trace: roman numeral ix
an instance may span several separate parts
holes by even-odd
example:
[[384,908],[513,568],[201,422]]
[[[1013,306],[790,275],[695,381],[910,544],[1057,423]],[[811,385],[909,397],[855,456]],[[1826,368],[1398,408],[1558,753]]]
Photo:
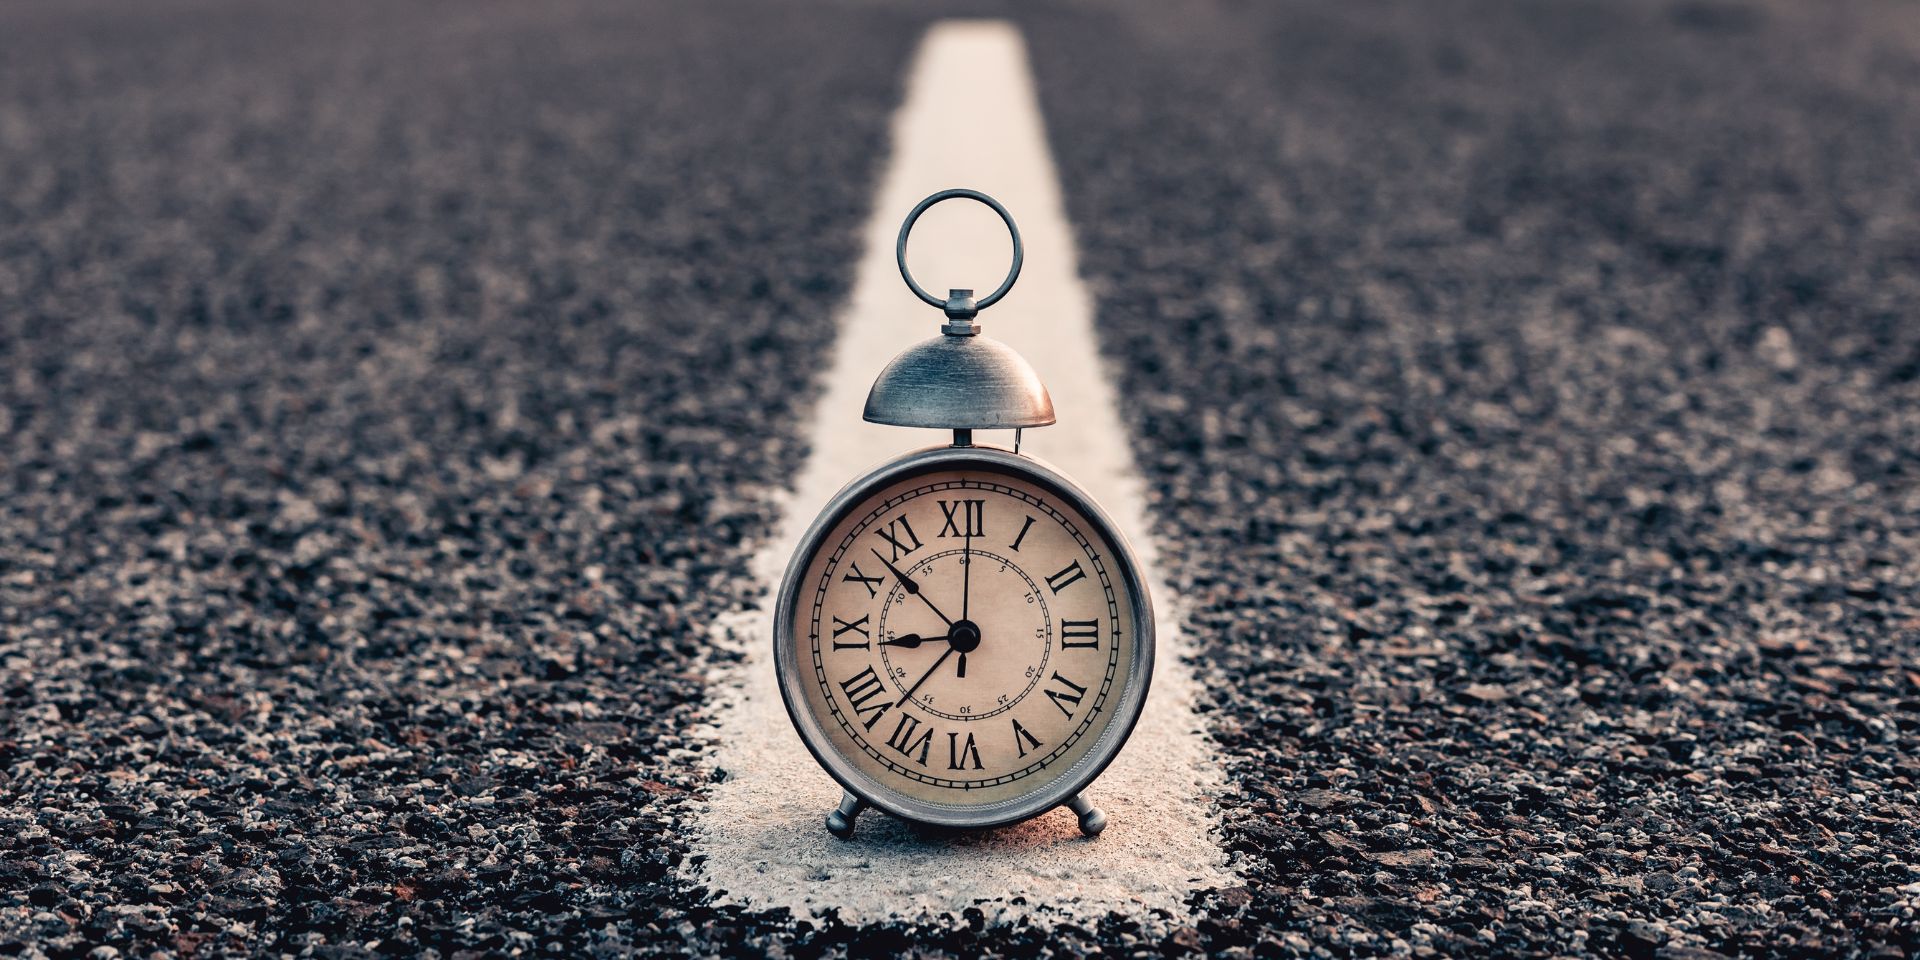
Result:
[[[863,615],[857,620],[850,622],[834,615],[833,650],[852,649],[870,649],[870,635],[867,625],[871,615]],[[869,642],[840,642],[838,638],[846,633],[855,631]]]

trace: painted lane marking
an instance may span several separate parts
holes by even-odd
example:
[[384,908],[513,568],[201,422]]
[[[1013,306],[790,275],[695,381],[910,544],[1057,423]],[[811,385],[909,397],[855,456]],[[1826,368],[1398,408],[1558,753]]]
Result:
[[[812,455],[784,503],[782,528],[754,558],[768,609],[740,611],[716,625],[714,642],[741,650],[744,660],[717,684],[713,763],[724,774],[694,824],[686,879],[709,887],[719,901],[804,915],[832,910],[849,923],[928,918],[976,906],[1001,921],[1050,911],[1080,917],[1164,910],[1179,917],[1191,891],[1236,883],[1217,839],[1211,799],[1221,788],[1220,762],[1193,707],[1196,690],[1178,604],[1161,579],[1146,521],[1144,494],[1093,330],[1091,297],[1078,278],[1074,248],[1020,33],[1004,21],[944,21],[931,28],[914,62],[906,100],[893,121],[893,152],[864,232],[864,252],[809,433]],[[841,794],[793,732],[776,687],[770,647],[771,601],[794,545],[818,511],[843,484],[879,461],[913,448],[950,442],[950,434],[865,424],[860,416],[872,378],[901,348],[936,334],[941,317],[904,288],[893,261],[900,218],[921,198],[952,185],[978,188],[1004,202],[1020,225],[1028,256],[1021,280],[1004,301],[980,315],[984,332],[1011,344],[1032,362],[1050,389],[1060,422],[1025,433],[1023,449],[1059,466],[1102,502],[1135,545],[1158,609],[1159,652],[1149,704],[1117,761],[1087,792],[1112,823],[1096,841],[1081,840],[1071,813],[1061,809],[1014,828],[954,838],[923,836],[872,810],[862,816],[853,842],[835,841],[821,825]],[[1008,243],[998,218],[978,204],[950,203],[933,207],[916,227],[909,257],[915,275],[932,292],[970,285],[982,296],[1005,274]],[[1006,432],[981,432],[981,442],[1010,443]]]

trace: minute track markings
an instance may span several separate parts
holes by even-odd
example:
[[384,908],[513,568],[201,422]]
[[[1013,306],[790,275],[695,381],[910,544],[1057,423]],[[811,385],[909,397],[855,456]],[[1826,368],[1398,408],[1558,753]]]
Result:
[[[869,500],[870,508],[847,528],[823,563],[811,609],[810,647],[818,686],[824,690],[827,683],[820,627],[826,595],[843,566],[852,566],[847,552],[882,516],[921,496],[944,490],[967,490],[1001,495],[1027,504],[1036,512],[1051,518],[1057,528],[1069,536],[1091,567],[1082,566],[1081,577],[1097,581],[1106,597],[1113,638],[1125,637],[1118,617],[1121,604],[1103,558],[1075,520],[1064,515],[1044,495],[996,482],[971,477],[954,481],[938,481],[900,490],[881,501]],[[1100,706],[1111,694],[1119,670],[1120,643],[1108,647],[1108,662],[1091,710],[1065,736],[1038,757],[1030,747],[1024,766],[987,778],[963,780],[934,776],[890,759],[879,751],[895,752],[863,735],[864,725],[844,711],[838,696],[825,697],[827,711],[860,751],[887,770],[906,779],[958,790],[980,789],[1011,783],[1045,770],[1082,740],[1103,710]],[[874,578],[841,578],[838,582],[858,582],[871,589]],[[845,515],[831,522],[838,526],[848,524]],[[1046,485],[1022,476],[1020,481]]]
[[[1010,711],[1039,686],[1056,651],[1053,608],[1035,580],[1003,555],[975,547],[970,551],[981,575],[988,577],[1003,577],[1017,582],[1017,589],[1033,595],[1042,621],[1034,639],[1041,643],[1041,653],[1032,675],[1019,682],[1017,692],[1011,689],[1005,703],[975,701],[965,713],[943,701],[939,706],[925,700],[915,701],[914,706],[943,719],[964,723],[976,722]],[[902,616],[911,624],[915,612],[923,609],[902,590],[889,590],[875,619],[882,676],[890,675],[899,666],[914,672],[925,669],[924,662],[910,657],[894,659],[900,650],[915,650],[929,645],[937,648],[950,642],[950,629],[935,623],[931,632],[899,633],[891,626]],[[905,573],[923,578],[927,569],[962,560],[966,550],[958,546],[924,556]],[[1024,639],[1024,635],[1003,637],[1002,641]],[[901,678],[901,685],[915,677]]]

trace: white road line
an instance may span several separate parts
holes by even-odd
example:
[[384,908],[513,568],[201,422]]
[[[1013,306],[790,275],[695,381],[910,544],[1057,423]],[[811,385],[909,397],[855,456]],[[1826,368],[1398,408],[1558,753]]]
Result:
[[[899,349],[936,334],[940,316],[904,289],[894,264],[895,231],[912,204],[940,189],[965,185],[994,195],[1014,213],[1027,247],[1026,271],[1006,300],[980,315],[985,333],[1011,343],[1032,362],[1053,393],[1059,424],[1026,432],[1024,449],[1063,468],[1102,501],[1137,547],[1159,610],[1160,655],[1146,714],[1118,760],[1088,791],[1112,823],[1094,842],[1079,838],[1072,815],[1061,809],[1018,827],[960,838],[923,836],[873,811],[863,816],[853,841],[834,840],[821,823],[841,792],[804,749],[785,714],[772,672],[769,609],[743,611],[716,626],[716,642],[741,648],[746,659],[724,682],[714,725],[715,766],[725,773],[696,822],[687,879],[710,887],[720,901],[805,915],[834,910],[847,922],[925,918],[978,905],[990,917],[1005,919],[1052,910],[1081,917],[1162,909],[1179,916],[1190,891],[1235,883],[1217,837],[1211,799],[1220,789],[1220,764],[1193,708],[1196,685],[1178,627],[1180,607],[1157,572],[1141,486],[1093,332],[1091,298],[1079,280],[1073,244],[1020,34],[1004,21],[946,21],[932,27],[915,61],[906,100],[894,120],[893,153],[865,231],[865,249],[809,435],[812,454],[785,509],[783,529],[755,558],[755,572],[771,597],[797,538],[837,488],[870,466],[907,449],[950,441],[948,434],[865,424],[860,415],[872,378]],[[997,217],[977,204],[955,201],[933,208],[915,229],[910,263],[923,285],[940,294],[949,286],[971,286],[982,296],[1004,276],[1008,246]],[[1010,443],[1010,435],[982,433],[982,442]]]

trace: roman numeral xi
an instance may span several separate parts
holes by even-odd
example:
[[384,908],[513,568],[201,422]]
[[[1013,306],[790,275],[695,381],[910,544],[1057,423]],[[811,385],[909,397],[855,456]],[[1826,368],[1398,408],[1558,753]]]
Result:
[[897,560],[903,555],[911,554],[922,546],[922,542],[914,532],[905,516],[901,516],[889,522],[885,529],[875,529],[876,535],[890,544],[892,551],[891,559]]

